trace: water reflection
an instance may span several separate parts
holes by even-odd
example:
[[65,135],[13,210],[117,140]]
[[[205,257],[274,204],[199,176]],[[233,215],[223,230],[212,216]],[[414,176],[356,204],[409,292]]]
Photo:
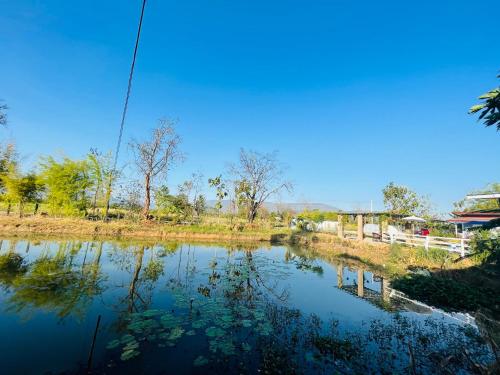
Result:
[[[0,343],[0,355],[4,369],[10,373],[61,373],[88,372],[85,366],[97,315],[103,315],[103,325],[99,332],[94,357],[93,373],[120,374],[132,373],[263,373],[371,372],[403,372],[426,373],[467,371],[478,366],[490,366],[492,350],[476,330],[442,319],[430,310],[423,310],[431,318],[424,321],[421,307],[392,298],[387,278],[339,258],[321,258],[297,248],[227,245],[208,246],[172,243],[131,242],[3,240],[0,244],[0,301],[3,308],[0,314],[0,328],[2,335],[31,341],[26,345]],[[49,355],[40,354],[35,343],[46,339],[48,329],[53,340],[46,344]],[[22,360],[27,352],[32,359],[29,364]]]

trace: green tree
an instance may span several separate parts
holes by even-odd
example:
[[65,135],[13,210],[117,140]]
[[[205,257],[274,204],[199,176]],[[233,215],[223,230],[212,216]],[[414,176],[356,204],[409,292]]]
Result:
[[412,190],[405,186],[393,184],[395,182],[390,182],[383,190],[383,198],[385,207],[391,214],[406,215],[413,215],[428,216],[430,213],[430,204],[426,198],[420,197]]
[[[479,120],[482,120],[487,127],[492,126],[496,126],[497,130],[500,130],[500,87],[497,87],[484,94],[479,97],[479,99],[484,101],[482,103],[472,106],[469,110],[469,114],[474,114],[480,111]],[[500,78],[500,74],[496,77]]]
[[25,204],[28,203],[35,203],[40,201],[42,192],[44,187],[42,183],[40,183],[38,177],[33,173],[29,173],[24,175],[19,173],[16,169],[13,168],[6,174],[2,176],[2,180],[5,190],[5,198],[10,204],[11,202],[19,204],[19,217],[23,216]]
[[9,196],[5,194],[6,190],[5,188],[4,179],[8,173],[12,170],[17,169],[18,163],[18,155],[15,149],[14,144],[10,143],[6,145],[0,145],[0,192],[2,195],[2,199],[8,203],[7,212],[8,215],[10,213],[12,201],[11,201]]
[[198,217],[206,212],[206,200],[203,194],[199,194],[195,199],[193,203],[193,208],[195,212]]
[[[500,208],[500,204],[498,200],[492,199],[473,199],[471,200],[463,199],[459,201],[454,203],[454,209],[462,211],[470,211],[487,210],[496,209]],[[496,193],[500,193],[500,183],[491,183],[483,188],[475,191],[470,192],[468,195],[487,194]]]
[[186,219],[192,212],[192,207],[189,202],[188,198],[186,194],[171,195],[168,187],[163,185],[159,189],[155,191],[155,203],[158,211],[164,214],[168,215],[178,221]]
[[[108,207],[111,194],[111,188],[113,184],[119,177],[119,173],[113,170],[113,158],[111,153],[103,154],[96,149],[92,149],[87,156],[89,171],[89,177],[91,178],[93,187],[94,188],[92,200],[92,208],[94,215],[97,205],[101,205],[107,208]],[[107,216],[107,211],[104,215]]]
[[222,201],[223,201],[226,196],[227,198],[228,192],[225,184],[222,180],[222,176],[220,175],[214,178],[209,178],[208,181],[209,186],[215,188],[216,190],[216,199],[215,208],[219,214],[222,208]]
[[60,213],[71,214],[78,212],[86,211],[89,204],[89,196],[90,190],[93,186],[93,182],[89,170],[89,165],[87,160],[73,160],[66,157],[60,162],[51,157],[47,157],[41,161],[41,180],[47,188],[47,201],[53,213]]

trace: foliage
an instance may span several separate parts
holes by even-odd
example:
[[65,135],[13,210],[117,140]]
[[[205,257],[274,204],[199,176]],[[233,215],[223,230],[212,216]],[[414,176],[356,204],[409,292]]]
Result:
[[[496,199],[474,199],[470,200],[464,199],[454,203],[455,210],[468,211],[488,210],[495,209],[499,209],[500,207]],[[470,192],[468,195],[488,194],[493,193],[500,193],[500,183],[496,182],[489,184],[483,188],[475,191]]]
[[443,268],[450,263],[453,259],[450,252],[446,250],[442,249],[432,248],[426,249],[423,247],[418,247],[416,250],[416,256],[421,260],[427,260],[440,265],[441,268]]
[[496,291],[484,288],[480,290],[458,280],[451,278],[434,274],[429,276],[415,273],[416,274],[409,274],[395,278],[391,283],[392,287],[403,292],[412,298],[446,310],[457,311],[464,310],[471,311],[475,311],[482,307],[486,308],[490,308],[493,301],[497,300],[498,295]]
[[[13,169],[17,169],[18,165],[18,156],[14,144],[11,143],[4,146],[0,146],[0,177],[6,175],[9,171]],[[0,190],[4,190],[3,180],[0,178]]]
[[[480,111],[479,120],[482,120],[486,126],[496,126],[497,130],[500,130],[500,87],[497,87],[484,94],[479,97],[479,99],[484,101],[482,103],[472,106],[469,111],[470,114],[474,114]],[[500,74],[496,77],[500,78]]]
[[309,220],[314,222],[317,223],[327,220],[328,221],[334,221],[338,220],[338,213],[334,212],[326,211],[313,210],[309,211],[304,211],[297,215],[298,218]]
[[198,217],[206,212],[206,200],[204,196],[205,195],[199,194],[195,199],[193,203],[193,208],[197,215]]
[[189,202],[186,194],[171,195],[169,191],[168,187],[163,185],[155,191],[155,201],[157,209],[160,213],[168,215],[178,221],[186,219],[192,212],[192,207]]
[[29,202],[39,202],[41,199],[41,194],[44,188],[44,187],[39,181],[38,177],[34,173],[30,173],[23,175],[21,174],[13,168],[9,172],[1,177],[5,190],[5,199],[9,202],[15,202],[19,204],[19,215],[22,216],[24,207],[25,204]]
[[493,264],[500,268],[500,239],[498,235],[486,230],[475,232],[470,241],[470,246],[475,258],[483,264]]
[[427,216],[430,212],[429,204],[427,199],[423,197],[419,197],[414,191],[405,186],[397,185],[391,182],[383,189],[384,204],[391,214],[406,215],[404,216],[415,215]]
[[89,203],[89,190],[93,184],[89,171],[89,166],[87,160],[73,160],[66,157],[59,161],[51,157],[47,157],[41,161],[41,179],[47,189],[47,201],[53,213],[57,213],[61,212],[67,214],[78,212],[86,211]]
[[215,206],[216,210],[217,210],[219,214],[222,208],[222,202],[224,198],[228,195],[228,192],[225,184],[222,180],[222,176],[220,175],[214,178],[209,178],[208,181],[209,186],[215,188],[216,190],[216,198],[217,200]]
[[119,173],[113,169],[113,158],[111,152],[103,154],[96,149],[91,149],[87,156],[89,175],[94,189],[92,201],[92,206],[94,213],[98,204],[107,207],[111,196],[111,188],[114,183],[119,178]]

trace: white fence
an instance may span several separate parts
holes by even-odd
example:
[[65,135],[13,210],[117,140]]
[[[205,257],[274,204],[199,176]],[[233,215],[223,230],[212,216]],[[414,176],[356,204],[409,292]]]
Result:
[[439,237],[427,236],[413,235],[402,233],[382,233],[382,242],[389,243],[400,243],[409,246],[420,246],[426,249],[433,248],[445,250],[451,252],[459,252],[462,257],[471,252],[470,251],[469,239],[457,238]]

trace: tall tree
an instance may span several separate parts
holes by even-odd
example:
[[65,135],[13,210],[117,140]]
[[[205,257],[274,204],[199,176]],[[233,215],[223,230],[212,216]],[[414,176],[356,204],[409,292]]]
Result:
[[[479,116],[479,120],[482,120],[486,126],[496,126],[497,130],[500,130],[500,87],[497,87],[484,94],[479,97],[479,99],[484,101],[480,104],[475,105],[470,108],[469,113],[472,114],[479,112],[481,112]],[[500,78],[500,74],[496,77]]]
[[47,157],[41,161],[41,180],[46,185],[47,191],[47,200],[53,212],[57,212],[62,211],[67,214],[76,212],[86,211],[88,204],[88,200],[89,190],[92,186],[92,180],[89,175],[89,168],[87,160],[73,160],[66,157],[62,161],[58,161],[51,157]]
[[[495,199],[476,199],[470,200],[464,199],[454,203],[454,209],[462,211],[470,211],[487,210],[496,209],[500,208],[500,202]],[[469,195],[500,193],[500,183],[490,183],[485,187],[481,189],[469,192]]]
[[425,216],[429,214],[430,206],[427,199],[418,196],[415,192],[408,188],[409,187],[394,184],[394,182],[390,182],[383,190],[383,194],[384,204],[389,212],[392,214],[407,215],[417,214],[418,215]]
[[250,223],[254,221],[257,216],[259,210],[267,199],[283,190],[291,191],[292,184],[284,179],[284,170],[277,158],[276,152],[262,154],[257,152],[241,149],[238,162],[230,166],[230,172],[235,178],[240,198],[244,200],[247,210],[247,219]]
[[8,202],[14,202],[19,204],[19,217],[22,217],[24,213],[24,208],[26,203],[35,203],[40,200],[40,196],[43,190],[43,186],[39,181],[37,177],[34,173],[29,173],[24,175],[18,172],[16,169],[12,168],[8,173],[2,176],[2,180],[5,188],[5,197]]
[[208,181],[209,186],[215,188],[216,190],[216,199],[215,208],[218,214],[220,214],[220,212],[223,206],[223,202],[224,198],[228,195],[228,191],[225,184],[222,179],[222,175],[220,175],[214,178],[209,178]]
[[18,155],[15,149],[15,145],[11,143],[4,146],[0,144],[0,192],[4,192],[4,187],[3,180],[1,177],[6,175],[10,171],[14,169],[17,170],[18,160]]
[[157,128],[153,129],[150,139],[142,142],[132,140],[130,144],[134,154],[136,167],[143,176],[145,193],[144,201],[143,214],[146,218],[148,217],[151,203],[151,189],[154,183],[154,179],[160,175],[166,176],[167,172],[175,162],[181,160],[183,157],[179,150],[179,145],[181,141],[180,137],[175,131],[173,122],[166,119],[160,119]]
[[[96,149],[91,149],[87,156],[87,160],[89,168],[89,176],[92,180],[93,187],[94,189],[92,201],[92,209],[94,214],[100,199],[106,210],[109,205],[109,201],[111,193],[111,187],[119,175],[118,171],[113,171],[113,161],[111,153],[104,154]],[[105,216],[107,216],[107,212],[105,212]]]
[[0,103],[0,125],[4,126],[7,125],[7,117],[6,110],[8,109],[7,105]]

